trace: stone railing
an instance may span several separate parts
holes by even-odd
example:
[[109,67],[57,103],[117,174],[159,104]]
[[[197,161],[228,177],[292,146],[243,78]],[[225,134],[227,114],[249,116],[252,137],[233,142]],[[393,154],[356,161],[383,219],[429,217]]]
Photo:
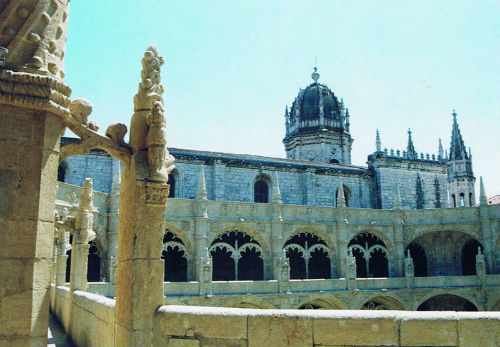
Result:
[[421,312],[395,311],[369,311],[331,310],[327,311],[309,310],[265,310],[222,308],[187,306],[161,306],[155,315],[154,346],[195,346],[206,345],[231,346],[375,346],[500,346],[500,313],[494,312],[468,313],[464,312]]

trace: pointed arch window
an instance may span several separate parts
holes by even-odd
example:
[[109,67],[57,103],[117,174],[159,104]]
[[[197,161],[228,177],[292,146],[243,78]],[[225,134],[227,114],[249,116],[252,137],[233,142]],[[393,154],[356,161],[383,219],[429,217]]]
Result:
[[456,203],[456,199],[455,194],[452,194],[453,209],[454,208],[458,207],[457,206]]
[[178,175],[178,174],[177,170],[173,170],[168,176],[168,179],[167,184],[171,185],[170,186],[168,198],[175,198],[176,196],[176,186]]
[[270,178],[264,175],[259,175],[256,179],[255,183],[254,184],[254,202],[259,203],[268,203],[269,201],[269,188]]
[[472,193],[469,193],[469,205],[470,207],[474,206],[473,203],[473,197]]
[[57,181],[61,182],[65,182],[65,179],[67,171],[68,168],[66,163],[63,161],[58,167]]
[[378,278],[383,277],[389,277],[388,268],[388,252],[385,243],[380,238],[373,234],[368,232],[361,232],[348,243],[348,248],[356,259],[357,278],[363,278],[374,277]]
[[259,243],[251,236],[243,231],[236,230],[232,230],[223,234],[214,240],[209,248],[209,252],[213,260],[213,280],[217,281],[240,280],[263,280],[263,252]]
[[187,281],[187,250],[182,240],[172,232],[167,229],[164,235],[163,242],[163,250],[161,258],[164,259],[164,282],[183,282]]
[[465,207],[465,198],[464,193],[461,193],[460,196],[460,207]]

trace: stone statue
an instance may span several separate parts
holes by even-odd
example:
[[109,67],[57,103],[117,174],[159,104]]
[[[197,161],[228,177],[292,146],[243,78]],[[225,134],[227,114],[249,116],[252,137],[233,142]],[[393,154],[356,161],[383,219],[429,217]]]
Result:
[[353,255],[351,249],[348,249],[347,260],[347,278],[350,279],[356,279],[357,277],[357,270],[356,259]]
[[413,278],[414,276],[414,267],[413,258],[411,257],[410,250],[408,249],[406,258],[405,259],[405,276],[409,278]]
[[485,262],[483,254],[481,250],[480,246],[478,246],[478,252],[476,256],[476,272],[477,276],[481,276],[481,277],[485,275]]
[[92,104],[87,100],[83,98],[76,98],[70,103],[69,108],[72,116],[76,122],[93,131],[98,131],[99,127],[94,121],[88,121],[88,118],[92,111]]
[[95,209],[93,205],[93,182],[91,178],[86,178],[84,182],[77,213],[76,216],[76,229],[80,229],[80,236],[83,244],[85,244],[95,239],[96,233],[92,230],[93,226],[93,213]]

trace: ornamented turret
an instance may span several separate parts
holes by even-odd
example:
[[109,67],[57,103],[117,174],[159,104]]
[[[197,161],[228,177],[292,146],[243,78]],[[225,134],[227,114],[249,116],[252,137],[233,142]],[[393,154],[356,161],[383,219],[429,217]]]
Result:
[[315,66],[312,76],[313,82],[306,88],[300,90],[298,95],[295,99],[289,112],[285,109],[286,127],[286,135],[283,141],[287,154],[287,158],[312,161],[351,164],[351,149],[353,141],[349,133],[350,122],[348,111],[328,87],[318,82],[320,76]]
[[377,128],[376,133],[376,152],[381,152],[381,141],[379,133],[379,131]]
[[410,159],[418,159],[418,154],[415,149],[412,138],[412,134],[411,129],[408,129],[408,138],[407,153],[407,157]]
[[440,161],[445,159],[443,151],[443,148],[441,138],[439,138],[438,153],[438,160],[440,160]]
[[472,169],[472,162],[464,144],[457,120],[457,113],[453,109],[453,122],[450,149],[447,159],[448,169],[447,175],[448,181],[448,187],[450,203],[450,207],[471,207],[475,205],[475,178]]

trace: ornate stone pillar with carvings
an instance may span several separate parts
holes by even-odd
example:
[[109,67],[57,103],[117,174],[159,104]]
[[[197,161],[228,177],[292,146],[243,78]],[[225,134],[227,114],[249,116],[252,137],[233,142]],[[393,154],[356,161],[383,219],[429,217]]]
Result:
[[3,201],[0,205],[0,228],[4,238],[0,250],[0,309],[10,307],[16,314],[5,315],[0,328],[0,345],[19,346],[46,346],[48,325],[50,270],[53,253],[54,218],[56,184],[60,137],[69,113],[68,106],[71,89],[63,83],[63,71],[68,11],[68,0],[6,0],[0,4],[0,46],[8,50],[4,66],[0,71],[0,190]]

